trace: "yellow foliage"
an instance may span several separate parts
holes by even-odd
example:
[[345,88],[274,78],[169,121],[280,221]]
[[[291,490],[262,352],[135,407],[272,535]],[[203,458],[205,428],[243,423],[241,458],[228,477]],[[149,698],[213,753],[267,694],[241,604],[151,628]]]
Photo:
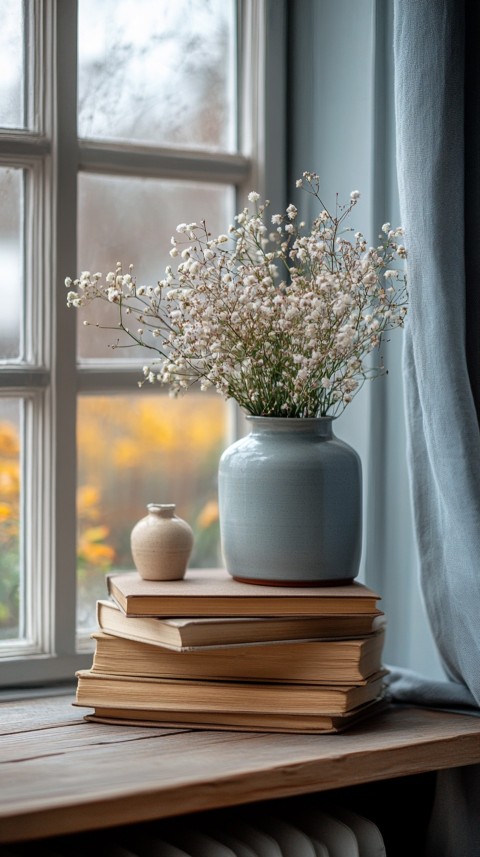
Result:
[[197,521],[198,526],[202,529],[206,529],[210,526],[218,521],[219,513],[218,502],[215,500],[211,500],[206,503],[198,516]]
[[4,545],[9,549],[18,544],[19,522],[20,477],[19,446],[18,432],[15,426],[6,421],[0,423],[0,544]]
[[11,519],[13,514],[13,510],[11,504],[6,503],[0,501],[0,522],[5,521]]
[[13,457],[13,456],[17,457],[19,452],[19,441],[17,429],[11,424],[7,422],[0,422],[0,456]]
[[92,566],[105,569],[109,567],[115,558],[115,549],[110,545],[86,542],[82,541],[78,547],[78,553],[79,559]]
[[109,462],[120,467],[138,467],[152,455],[160,456],[166,455],[173,467],[180,468],[189,456],[201,456],[222,446],[225,435],[225,404],[219,397],[193,393],[182,399],[172,399],[165,395],[91,397],[81,397],[79,403],[79,429],[78,434],[82,465],[87,471],[87,478],[101,466],[105,469]]
[[[79,561],[84,564],[105,570],[110,567],[116,555],[115,548],[103,542],[110,534],[109,527],[104,524],[98,523],[102,516],[100,501],[101,497],[100,491],[96,486],[90,485],[80,486],[77,492],[77,510],[78,526],[77,553]],[[84,526],[89,523],[96,523],[96,526]]]
[[93,521],[98,520],[100,513],[99,507],[100,495],[99,489],[97,487],[90,485],[78,486],[77,495],[77,514],[79,518]]
[[[120,544],[119,533],[134,523],[129,517],[148,479],[158,472],[170,491],[185,504],[193,503],[199,477],[204,478],[206,463],[225,443],[225,404],[219,396],[192,392],[184,398],[174,399],[159,393],[119,396],[80,396],[78,412],[79,484],[77,492],[78,554],[80,563],[103,571],[118,559],[114,547],[106,542],[109,537]],[[0,545],[18,545],[21,481],[19,450],[20,444],[17,427],[6,421],[0,421]],[[218,519],[218,508],[214,501],[206,504],[198,518],[198,526],[204,530]],[[124,521],[117,521],[114,516],[123,511]],[[112,524],[112,537],[105,521]]]
[[115,443],[112,452],[112,456],[114,461],[117,466],[127,468],[136,467],[141,464],[143,456],[143,451],[137,442],[132,438],[124,438]]
[[16,539],[19,532],[19,513],[18,502],[12,504],[0,501],[0,543],[5,545],[9,543],[11,539]]
[[7,498],[13,498],[18,497],[20,489],[20,480],[19,465],[17,461],[8,461],[4,462],[0,462],[0,495]]
[[87,528],[83,533],[83,539],[89,542],[96,543],[100,542],[104,539],[109,535],[110,531],[108,527],[104,525],[99,525],[101,526]]

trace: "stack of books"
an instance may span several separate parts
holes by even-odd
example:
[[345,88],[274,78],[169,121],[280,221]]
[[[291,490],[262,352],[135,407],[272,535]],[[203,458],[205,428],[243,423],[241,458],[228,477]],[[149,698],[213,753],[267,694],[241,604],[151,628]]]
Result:
[[98,630],[92,635],[96,645],[91,669],[78,671],[76,705],[94,709],[85,719],[108,722],[254,731],[320,733],[341,731],[384,707],[384,683],[387,672],[382,661],[385,631],[384,614],[378,606],[379,595],[357,580],[345,586],[312,587],[264,586],[237,582],[223,569],[190,569],[182,581],[144,581],[137,572],[114,573],[107,576],[108,599],[97,601]]

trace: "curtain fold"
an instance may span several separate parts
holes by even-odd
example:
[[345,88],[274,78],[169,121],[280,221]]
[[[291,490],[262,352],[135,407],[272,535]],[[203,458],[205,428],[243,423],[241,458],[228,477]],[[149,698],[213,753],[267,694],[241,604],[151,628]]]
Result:
[[[410,303],[404,341],[404,366],[409,474],[420,565],[420,583],[432,631],[445,672],[445,682],[429,682],[426,678],[399,669],[392,673],[390,687],[394,700],[448,708],[471,706],[478,715],[480,708],[480,340],[480,65],[474,0],[394,0],[394,41],[397,162],[401,217],[406,231]],[[480,854],[480,766],[439,773],[429,836],[428,857],[473,857]]]
[[478,368],[479,330],[472,322],[478,315],[480,284],[478,273],[478,238],[473,237],[479,226],[478,162],[480,158],[480,136],[470,139],[480,123],[466,118],[472,92],[479,92],[478,63],[466,62],[468,15],[470,4],[461,0],[395,0],[394,36],[398,179],[402,222],[406,230],[410,302],[404,341],[404,362],[409,466],[416,535],[419,549],[421,586],[433,633],[448,679],[466,686],[478,706],[480,700],[480,436],[475,396],[479,388]]

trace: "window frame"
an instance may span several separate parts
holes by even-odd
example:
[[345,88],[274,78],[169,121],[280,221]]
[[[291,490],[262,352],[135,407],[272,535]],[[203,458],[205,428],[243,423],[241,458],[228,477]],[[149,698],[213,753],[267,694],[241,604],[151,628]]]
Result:
[[[239,108],[238,153],[216,153],[77,139],[77,0],[30,0],[27,19],[30,46],[29,77],[33,77],[30,121],[35,127],[25,131],[0,131],[0,165],[21,166],[30,169],[27,224],[25,243],[27,289],[25,304],[27,338],[35,345],[25,362],[0,364],[0,394],[26,399],[26,418],[22,441],[22,471],[27,475],[26,462],[30,462],[22,499],[26,533],[26,627],[28,642],[0,645],[0,685],[15,686],[73,679],[75,670],[91,666],[91,654],[76,634],[76,404],[79,393],[131,392],[138,378],[138,368],[124,361],[92,361],[76,364],[76,314],[67,309],[64,275],[77,269],[77,175],[82,172],[161,178],[184,178],[235,185],[237,209],[245,204],[247,193],[254,188],[271,200],[272,209],[281,210],[285,206],[286,144],[286,0],[237,0],[238,66],[237,96]],[[241,413],[232,405],[232,436],[241,430]]]

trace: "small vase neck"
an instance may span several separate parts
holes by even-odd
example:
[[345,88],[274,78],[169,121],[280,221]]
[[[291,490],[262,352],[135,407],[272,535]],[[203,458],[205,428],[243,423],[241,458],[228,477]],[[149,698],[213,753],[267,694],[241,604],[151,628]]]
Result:
[[307,418],[246,416],[246,419],[250,425],[252,434],[267,433],[304,434],[329,439],[333,438],[333,423],[334,417],[327,416],[325,417]]
[[174,517],[175,510],[176,508],[176,504],[162,504],[148,503],[147,508],[148,512],[162,518],[170,518]]

